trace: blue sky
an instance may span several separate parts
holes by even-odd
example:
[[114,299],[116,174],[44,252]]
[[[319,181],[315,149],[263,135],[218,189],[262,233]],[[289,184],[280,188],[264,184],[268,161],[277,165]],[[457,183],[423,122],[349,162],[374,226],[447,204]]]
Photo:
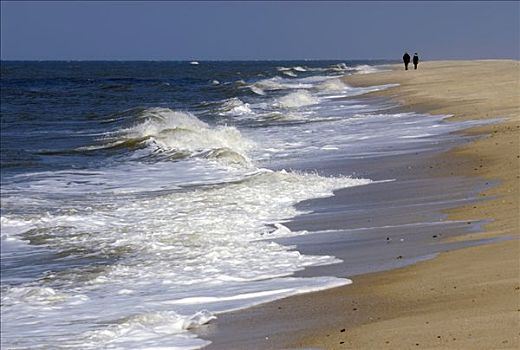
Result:
[[519,26],[520,2],[470,2],[375,2],[140,2],[19,2],[1,1],[1,59],[6,60],[16,59],[31,60],[197,60],[303,59],[400,59],[403,51],[418,52],[425,59],[492,58],[519,58]]

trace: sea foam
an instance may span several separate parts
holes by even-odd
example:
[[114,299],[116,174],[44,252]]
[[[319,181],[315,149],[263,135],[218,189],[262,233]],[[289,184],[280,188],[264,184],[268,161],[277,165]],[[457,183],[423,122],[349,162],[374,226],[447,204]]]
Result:
[[[244,165],[251,164],[247,152],[254,147],[253,143],[242,137],[241,133],[234,127],[223,126],[211,127],[189,112],[180,112],[165,108],[151,108],[144,111],[137,117],[137,121],[133,126],[112,132],[103,139],[101,146],[89,146],[96,149],[103,148],[111,148],[118,146],[130,145],[150,148],[153,151],[173,152],[178,156],[192,156],[214,154],[235,153]],[[227,111],[221,113],[246,113],[250,111],[247,105],[237,99],[228,101],[224,107]],[[221,157],[222,161],[226,161],[226,157]]]
[[[301,200],[332,195],[333,189],[368,184],[369,180],[344,177],[323,177],[319,175],[260,169],[235,182],[181,191],[154,197],[100,197],[97,203],[91,197],[88,210],[81,205],[68,213],[47,214],[39,219],[33,217],[29,223],[38,229],[23,233],[26,237],[45,232],[40,242],[50,249],[69,253],[70,259],[78,252],[88,252],[91,259],[108,259],[114,263],[94,269],[80,269],[49,275],[36,287],[26,286],[4,289],[2,293],[3,321],[9,334],[34,322],[41,323],[40,330],[53,338],[29,337],[26,341],[44,345],[59,338],[62,345],[72,346],[76,344],[93,348],[109,345],[125,347],[138,340],[148,346],[181,344],[183,339],[199,347],[205,343],[186,332],[186,328],[194,327],[211,319],[214,313],[246,307],[285,296],[349,283],[348,280],[331,278],[297,279],[285,277],[304,267],[338,262],[331,256],[306,256],[267,239],[306,233],[292,232],[280,222],[299,213],[293,205]],[[93,313],[99,316],[94,326],[88,321]],[[59,326],[64,323],[74,325],[73,329]]]
[[340,91],[348,89],[349,87],[339,79],[335,78],[336,79],[329,79],[324,81],[317,86],[318,91],[319,90],[328,91]]
[[315,104],[319,103],[319,99],[311,94],[311,93],[305,90],[299,90],[288,94],[278,99],[275,105],[281,108],[296,108]]
[[219,108],[219,114],[224,116],[226,115],[230,115],[234,116],[248,114],[252,113],[252,111],[249,104],[242,101],[238,98],[234,97],[224,101]]

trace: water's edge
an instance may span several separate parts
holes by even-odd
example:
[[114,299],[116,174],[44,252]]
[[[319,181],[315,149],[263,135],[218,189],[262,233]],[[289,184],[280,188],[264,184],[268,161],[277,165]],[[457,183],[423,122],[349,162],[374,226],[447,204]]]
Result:
[[[442,252],[495,242],[509,238],[471,240],[451,239],[473,232],[481,232],[486,220],[463,221],[449,221],[443,211],[483,200],[478,194],[499,183],[475,177],[441,177],[432,175],[433,159],[453,148],[472,141],[472,137],[462,137],[458,132],[450,135],[449,139],[438,140],[435,147],[429,150],[401,155],[393,155],[376,159],[337,159],[298,165],[302,171],[314,170],[329,177],[348,173],[372,179],[377,182],[364,186],[336,190],[333,197],[307,200],[295,206],[308,212],[284,223],[290,230],[307,230],[309,234],[302,236],[277,239],[279,243],[289,246],[303,254],[335,256],[342,261],[336,264],[308,267],[295,273],[296,277],[333,276],[343,278],[348,278],[371,273],[392,270],[434,258]],[[235,312],[219,314],[218,318],[195,330],[199,336],[213,342],[203,349],[211,350],[226,349],[275,349],[280,346],[276,339],[282,339],[285,333],[302,329],[285,318],[278,319],[273,310],[282,308],[283,301]]]

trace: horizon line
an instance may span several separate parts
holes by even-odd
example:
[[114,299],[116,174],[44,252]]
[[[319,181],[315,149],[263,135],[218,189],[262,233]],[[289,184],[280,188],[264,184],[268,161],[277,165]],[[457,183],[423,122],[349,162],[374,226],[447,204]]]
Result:
[[[400,62],[402,58],[397,58],[320,58],[304,59],[300,58],[284,59],[194,59],[196,58],[188,59],[4,59],[0,58],[0,62],[194,62],[192,61],[201,62],[260,62],[293,61],[396,61]],[[426,59],[429,61],[452,60],[520,60],[518,57],[481,57],[479,58],[436,58]]]
[[119,61],[132,62],[130,61],[139,62],[148,61],[152,62],[156,61],[165,62],[191,62],[195,61],[200,62],[229,62],[236,61],[234,62],[249,61],[362,61],[387,61],[400,60],[397,58],[320,58],[304,59],[300,58],[284,59],[194,59],[196,58],[190,59],[4,59],[0,58],[0,60],[5,62],[12,61],[39,62],[69,62],[73,61],[80,62],[88,61],[93,62],[98,61],[100,62],[105,61]]

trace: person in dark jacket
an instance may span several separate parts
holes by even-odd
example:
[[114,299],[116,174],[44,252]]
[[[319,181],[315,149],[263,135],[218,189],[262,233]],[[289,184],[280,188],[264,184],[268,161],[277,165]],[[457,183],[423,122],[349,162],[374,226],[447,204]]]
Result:
[[408,70],[408,65],[410,62],[410,56],[406,51],[403,56],[403,61],[405,66],[405,70]]
[[413,57],[413,62],[412,60],[414,67],[415,71],[416,70],[418,65],[419,59],[418,55],[416,52]]

